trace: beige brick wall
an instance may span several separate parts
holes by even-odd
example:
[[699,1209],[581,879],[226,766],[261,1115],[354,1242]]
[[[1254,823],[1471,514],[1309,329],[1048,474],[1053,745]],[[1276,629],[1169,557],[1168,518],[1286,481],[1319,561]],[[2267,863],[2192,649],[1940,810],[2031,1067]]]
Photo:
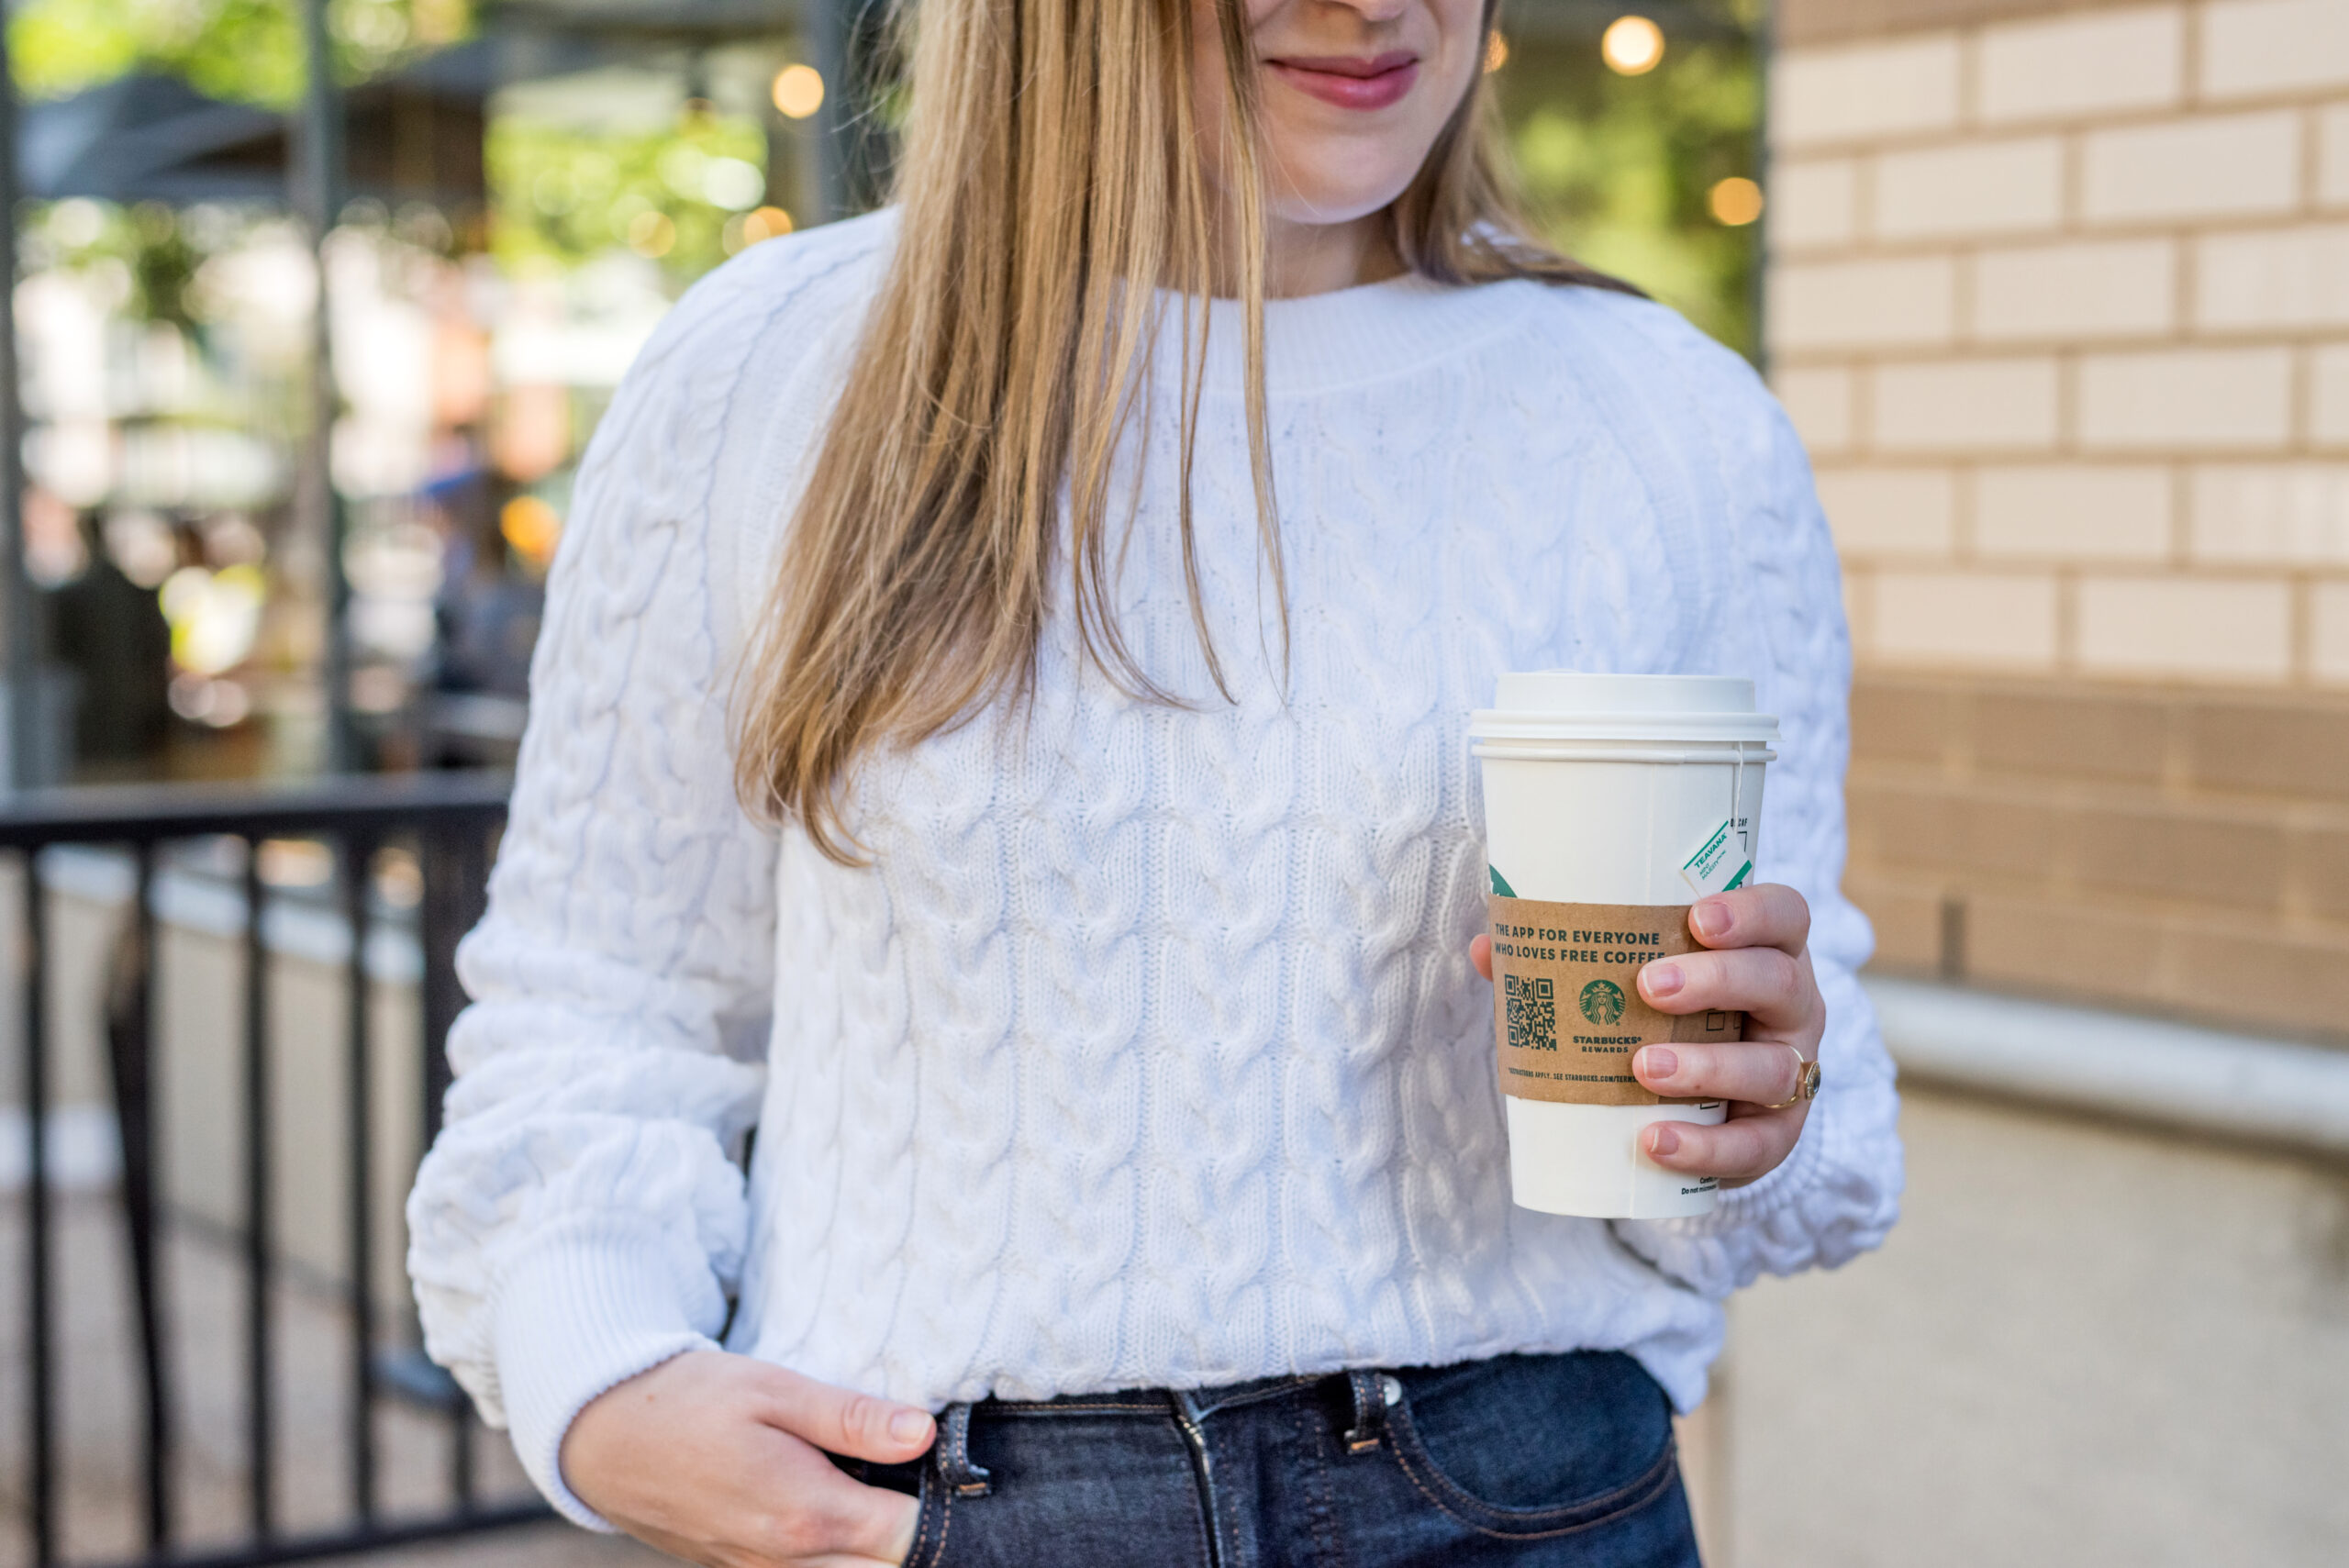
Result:
[[1854,889],[1884,926],[1887,962],[1932,967],[1948,961],[1983,981],[2169,1006],[2194,1005],[2184,953],[2215,941],[2266,972],[2296,953],[2332,966],[2260,1003],[2263,1022],[2349,1039],[2349,0],[1787,0],[1773,83],[1768,337],[1774,382],[1809,442],[1844,561],[1856,655]]
[[[2096,7],[1943,5],[1961,24],[1805,45],[1805,34],[1850,32],[1861,12],[1796,0],[1774,76],[1772,256],[1766,323],[1775,376],[1814,451],[1860,597],[1887,573],[1905,615],[1876,614],[1864,662],[2010,670],[2026,658],[2052,678],[2137,669],[2164,678],[2325,689],[2343,680],[2322,627],[2349,575],[2340,460],[2349,450],[2349,0],[2191,0]],[[2032,634],[2006,648],[1961,625],[1912,625],[1904,615],[1954,617],[1994,599]],[[2218,616],[2204,632],[2173,622],[2129,629],[2130,616]]]
[[1877,921],[1881,963],[2002,986],[2159,1006],[2241,1028],[2336,1038],[2349,1032],[2349,699],[2009,678],[1864,673],[1855,687],[1851,889]]
[[2317,447],[2349,450],[2349,344],[2320,349],[2311,354],[2310,432],[2311,443]]

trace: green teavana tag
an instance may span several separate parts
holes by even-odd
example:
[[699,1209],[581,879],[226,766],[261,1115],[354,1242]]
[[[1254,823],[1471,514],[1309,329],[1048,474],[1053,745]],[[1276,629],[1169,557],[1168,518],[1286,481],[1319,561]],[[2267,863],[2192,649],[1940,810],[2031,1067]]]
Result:
[[1681,876],[1699,896],[1740,887],[1752,876],[1753,866],[1746,847],[1751,840],[1744,818],[1725,818],[1707,837],[1681,868]]
[[1497,870],[1488,865],[1488,872],[1492,894],[1505,897],[1516,897],[1514,891]]

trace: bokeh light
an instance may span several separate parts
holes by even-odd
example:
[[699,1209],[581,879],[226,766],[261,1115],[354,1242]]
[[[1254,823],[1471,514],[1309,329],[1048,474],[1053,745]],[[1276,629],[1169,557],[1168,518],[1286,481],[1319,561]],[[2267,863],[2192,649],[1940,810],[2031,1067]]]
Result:
[[266,595],[267,581],[260,568],[250,565],[229,566],[216,573],[197,565],[182,567],[164,581],[159,594],[161,610],[170,627],[173,660],[183,670],[200,676],[217,675],[240,663],[252,651]]
[[1601,53],[1609,67],[1621,75],[1640,75],[1653,70],[1663,60],[1666,43],[1658,24],[1642,15],[1624,15],[1609,25],[1601,38]]
[[1719,180],[1709,193],[1709,207],[1717,221],[1727,227],[1742,227],[1757,220],[1764,210],[1765,197],[1760,186],[1752,180],[1739,175]]
[[722,247],[729,256],[770,239],[791,233],[795,227],[791,215],[785,209],[772,206],[763,206],[729,220],[722,237]]
[[335,867],[334,853],[323,843],[311,840],[274,839],[263,840],[259,847],[258,874],[263,883],[277,887],[311,887],[327,885],[332,879]]
[[826,89],[822,77],[814,68],[803,63],[794,63],[780,71],[773,82],[772,97],[777,110],[788,118],[804,119],[815,114],[823,104]]
[[507,501],[499,513],[500,532],[507,544],[532,564],[542,568],[551,561],[562,530],[562,517],[547,501],[534,495],[523,495]]
[[656,209],[640,212],[629,221],[627,237],[629,245],[640,255],[655,259],[666,254],[675,242],[675,223],[665,214]]

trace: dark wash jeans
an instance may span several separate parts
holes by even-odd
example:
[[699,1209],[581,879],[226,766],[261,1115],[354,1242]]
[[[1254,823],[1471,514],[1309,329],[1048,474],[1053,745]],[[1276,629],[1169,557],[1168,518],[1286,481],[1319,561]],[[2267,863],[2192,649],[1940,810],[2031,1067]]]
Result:
[[1530,1568],[1698,1568],[1664,1395],[1636,1362],[1617,1352],[1500,1357],[1447,1367],[1268,1379],[1206,1391],[1148,1391],[950,1407],[940,1418],[940,1440],[926,1460],[896,1467],[839,1462],[853,1474],[921,1497],[920,1521],[907,1568],[1408,1568],[1507,1563]]

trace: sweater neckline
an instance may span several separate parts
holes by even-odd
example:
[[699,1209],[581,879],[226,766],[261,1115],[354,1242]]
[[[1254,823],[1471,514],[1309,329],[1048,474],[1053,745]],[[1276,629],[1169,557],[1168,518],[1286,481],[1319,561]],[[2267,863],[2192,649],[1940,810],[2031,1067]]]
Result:
[[[1518,281],[1456,286],[1407,272],[1389,279],[1308,295],[1266,300],[1264,306],[1265,386],[1268,395],[1315,392],[1404,374],[1501,330],[1523,315],[1542,284]],[[1241,394],[1245,391],[1244,310],[1238,298],[1216,297],[1206,301],[1208,332],[1202,389],[1210,394]],[[1184,298],[1162,290],[1162,374],[1181,364]]]

